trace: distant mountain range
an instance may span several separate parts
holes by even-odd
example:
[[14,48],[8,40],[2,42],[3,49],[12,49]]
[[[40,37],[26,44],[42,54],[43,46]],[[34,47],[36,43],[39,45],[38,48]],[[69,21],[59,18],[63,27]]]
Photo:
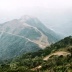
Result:
[[65,23],[61,26],[60,26],[59,30],[60,29],[62,33],[66,36],[70,36],[71,35],[72,37],[72,21],[67,21],[69,22]]
[[33,17],[31,17],[26,15],[20,18],[21,19],[16,19],[6,22],[2,24],[0,24],[0,58],[4,59],[11,58],[15,57],[23,53],[30,52],[39,51],[37,50],[43,49],[47,46],[48,46],[53,43],[54,43],[59,40],[60,40],[60,37],[54,32],[43,25],[44,24],[40,22],[37,18]]

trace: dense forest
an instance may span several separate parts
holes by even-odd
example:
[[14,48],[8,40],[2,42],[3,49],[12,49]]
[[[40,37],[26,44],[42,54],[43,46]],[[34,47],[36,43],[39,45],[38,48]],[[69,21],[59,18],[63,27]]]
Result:
[[0,72],[72,72],[72,36],[68,36],[70,37],[67,37],[58,42],[57,42],[54,44],[50,45],[50,46],[45,48],[44,50],[40,50],[36,52],[32,52],[20,55],[20,56],[10,59],[4,60],[0,60]]

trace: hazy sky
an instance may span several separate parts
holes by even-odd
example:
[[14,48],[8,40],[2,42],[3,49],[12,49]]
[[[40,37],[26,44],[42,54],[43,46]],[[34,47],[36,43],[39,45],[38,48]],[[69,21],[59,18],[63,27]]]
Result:
[[37,12],[39,11],[39,15],[41,10],[42,12],[46,10],[46,11],[50,12],[55,11],[60,11],[60,9],[63,9],[72,8],[72,0],[0,0],[0,22],[4,20],[5,21],[12,18],[16,17],[20,17],[20,15],[28,14],[31,15],[36,13],[37,16],[38,13]]
[[20,8],[24,8],[37,6],[47,8],[63,8],[72,7],[72,0],[0,0],[0,10],[5,10],[3,11],[8,10],[14,10]]
[[56,27],[58,30],[58,27],[62,25],[62,24],[67,22],[72,19],[72,0],[0,0],[0,23],[10,20],[15,18],[19,18],[23,15],[30,15],[34,16],[38,18],[47,26],[52,28],[56,30]]

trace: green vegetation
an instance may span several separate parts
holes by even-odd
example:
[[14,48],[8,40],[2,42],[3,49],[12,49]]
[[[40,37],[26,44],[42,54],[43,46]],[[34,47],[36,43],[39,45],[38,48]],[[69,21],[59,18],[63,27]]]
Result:
[[0,37],[0,59],[4,58],[2,59],[12,58],[19,55],[27,52],[31,52],[38,51],[40,49],[38,45],[32,42],[31,42],[24,38],[16,36],[10,35],[12,34],[3,33],[2,37]]
[[[40,50],[36,52],[27,53],[15,58],[7,60],[4,60],[0,61],[0,72],[72,72],[72,37],[70,36],[68,37],[67,37],[60,41],[56,43],[51,45],[52,46],[45,48],[47,49],[41,50]],[[48,60],[43,60],[44,58],[45,57],[52,54],[56,52],[60,52],[58,51],[62,51],[70,53],[66,55],[54,55],[50,56]],[[41,68],[38,68],[38,66],[41,66]]]

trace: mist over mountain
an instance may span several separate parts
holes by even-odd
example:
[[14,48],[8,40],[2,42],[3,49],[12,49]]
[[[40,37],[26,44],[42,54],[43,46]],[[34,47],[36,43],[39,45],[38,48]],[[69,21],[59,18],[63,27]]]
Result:
[[[44,8],[38,7],[33,8],[27,9],[28,8],[24,9],[19,9],[15,11],[16,10],[12,11],[8,12],[8,11],[3,14],[2,13],[0,19],[0,23],[2,23],[8,21],[9,21],[16,18],[16,19],[21,18],[19,17],[25,15],[23,14],[33,16],[38,18],[46,27],[47,25],[47,28],[49,28],[62,35],[65,37],[65,36],[69,36],[71,33],[69,29],[71,29],[72,25],[71,26],[72,18],[72,8],[67,8],[57,9],[53,8],[55,9]],[[69,25],[70,22],[70,28],[68,28],[65,27],[66,25],[68,27]],[[64,27],[66,28],[62,28]],[[7,13],[9,14],[6,14]]]
[[72,0],[0,0],[0,72],[72,72]]
[[60,36],[56,34],[56,33],[49,29],[45,26],[44,25],[43,23],[36,18],[35,17],[31,17],[27,15],[24,16],[23,15],[20,19],[16,19],[3,23],[4,24],[0,24],[0,58],[6,59],[9,58],[15,57],[23,53],[38,51],[38,50],[43,49],[47,46],[48,46],[53,43],[58,42],[56,41],[60,40]]

